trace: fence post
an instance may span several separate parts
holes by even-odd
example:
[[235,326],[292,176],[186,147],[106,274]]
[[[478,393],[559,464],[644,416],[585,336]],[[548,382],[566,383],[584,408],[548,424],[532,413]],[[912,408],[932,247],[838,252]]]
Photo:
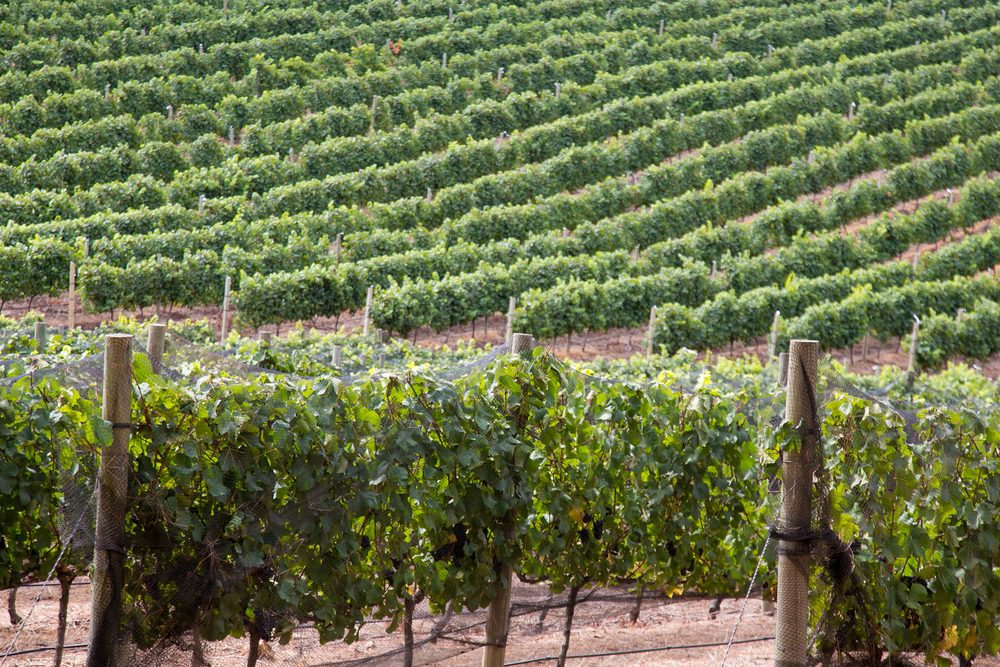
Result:
[[912,392],[915,383],[917,362],[916,362],[920,324],[920,318],[915,314],[912,315],[914,322],[911,334],[910,347],[908,357],[906,386],[907,392]]
[[342,345],[334,345],[333,347],[332,356],[333,366],[339,368],[341,364],[342,354]]
[[[816,422],[813,408],[819,349],[818,341],[792,340],[790,344],[787,378],[786,420],[795,425],[801,424],[802,439],[799,451],[783,451],[782,456],[782,500],[779,523],[781,530],[790,533],[808,531],[811,523],[811,504],[812,480],[817,452]],[[809,613],[809,576],[810,558],[808,542],[780,540],[778,549],[777,598],[775,667],[807,667],[807,637]]]
[[47,345],[47,327],[44,321],[34,322],[34,331],[33,335],[34,339],[37,344],[40,353],[44,351]]
[[132,356],[131,350],[132,336],[123,334],[111,334],[106,337],[102,410],[102,418],[111,423],[113,441],[100,452],[100,458],[94,560],[91,579],[92,587],[92,621],[90,630],[87,667],[116,667],[119,661],[117,654],[125,557],[125,520],[128,467],[128,451],[130,435]]
[[[778,367],[778,374],[777,383],[778,387],[782,389],[786,387],[787,383],[788,373],[789,353],[785,352],[781,352],[777,357]],[[762,612],[768,615],[774,616],[776,609],[774,594],[776,591],[776,587],[770,590],[765,585],[762,590]],[[778,491],[771,486],[768,491],[775,493]]]
[[657,312],[657,308],[655,305],[651,307],[648,326],[647,343],[646,356],[652,356],[653,354],[655,338],[655,324]]
[[778,362],[778,380],[779,386],[783,388],[787,386],[788,369],[789,353],[785,352],[779,353]]
[[769,339],[768,362],[773,361],[776,357],[777,353],[778,335],[780,320],[780,310],[776,310],[774,314],[771,333]]
[[76,262],[70,262],[69,277],[68,313],[67,318],[68,329],[75,329],[76,289]]
[[231,290],[231,276],[225,276],[224,296],[222,308],[221,339],[221,343],[225,344],[228,333],[228,324]]
[[270,346],[272,342],[273,338],[273,333],[269,331],[259,331],[259,341],[263,343],[268,346]]
[[370,285],[368,288],[366,298],[366,303],[364,311],[363,330],[363,335],[367,337],[369,334],[371,309],[373,300],[374,286]]
[[909,350],[907,372],[911,375],[915,374],[916,366],[916,360],[918,340],[920,325],[920,319],[915,315],[913,315],[914,322],[911,333],[910,349]]
[[510,295],[509,300],[509,304],[507,313],[505,333],[505,345],[510,346],[513,344],[513,324],[516,305],[516,297]]
[[157,323],[149,325],[147,336],[147,350],[152,368],[154,373],[159,374],[161,370],[165,344],[165,339],[166,325]]
[[[503,667],[509,626],[509,618],[512,582],[512,567],[504,564],[499,575],[501,588],[489,604],[486,625],[486,644],[481,667]],[[534,337],[528,334],[514,333],[512,339],[510,354],[521,355],[529,353],[534,345]],[[508,516],[504,528],[506,540],[514,539],[513,517]]]

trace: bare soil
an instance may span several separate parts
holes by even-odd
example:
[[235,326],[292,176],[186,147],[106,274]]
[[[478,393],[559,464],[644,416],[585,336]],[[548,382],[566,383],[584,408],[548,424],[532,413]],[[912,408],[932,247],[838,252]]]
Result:
[[[684,667],[722,664],[730,637],[735,639],[725,663],[731,667],[770,666],[773,661],[774,616],[765,612],[759,599],[726,599],[714,619],[709,612],[710,600],[645,600],[637,623],[628,618],[634,602],[628,601],[588,601],[578,606],[568,655],[628,652],[623,654],[583,657],[571,660],[569,664],[605,667],[647,666]],[[299,629],[288,644],[264,643],[260,665],[283,665],[305,667],[339,664],[349,660],[371,660],[370,665],[401,665],[401,632],[387,634],[384,621],[366,624],[359,641],[352,644],[334,642],[321,646],[314,629]],[[18,590],[19,612],[27,618],[15,643],[17,628],[9,624],[5,613],[0,624],[0,653],[54,645],[59,589],[55,583],[47,588],[29,587]],[[518,614],[516,606],[505,662],[552,666],[563,644],[564,609],[552,609],[541,624],[538,611]],[[415,664],[454,667],[480,665],[483,651],[465,642],[482,641],[482,612],[452,616],[441,639],[417,647]],[[86,644],[89,627],[89,584],[73,586],[68,617],[67,645]],[[229,639],[219,642],[203,642],[205,657],[215,667],[241,667],[246,664],[248,642],[244,639]],[[180,648],[160,654],[157,665],[192,665],[190,639],[185,638]],[[4,667],[52,665],[52,651],[8,657]],[[425,609],[418,609],[414,629],[418,644],[440,619],[427,615]],[[85,650],[73,647],[66,652],[62,665],[73,667],[85,665]],[[538,599],[539,588],[517,583],[514,602]],[[998,658],[979,658],[976,667],[1000,667]]]

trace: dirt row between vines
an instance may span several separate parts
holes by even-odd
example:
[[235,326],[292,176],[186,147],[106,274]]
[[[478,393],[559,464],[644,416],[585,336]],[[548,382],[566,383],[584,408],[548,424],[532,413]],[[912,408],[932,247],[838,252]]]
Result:
[[[725,664],[730,667],[763,667],[773,664],[774,616],[765,613],[759,600],[724,599],[720,613],[713,619],[709,613],[710,600],[645,600],[637,623],[629,619],[632,602],[589,602],[579,605],[574,621],[569,654],[578,655],[646,650],[622,655],[595,656],[570,660],[569,664],[602,667],[693,667],[722,664],[729,638],[736,638]],[[370,659],[366,665],[390,666],[402,663],[399,654],[374,659],[402,647],[401,631],[387,634],[385,622],[375,621],[364,626],[359,641],[352,644],[337,642],[321,645],[314,630],[306,628],[295,631],[290,643],[266,642],[259,665],[310,667]],[[564,609],[555,609],[541,622],[537,611],[513,617],[506,659],[508,663],[544,658],[527,664],[552,665],[562,646]],[[442,639],[418,648],[415,664],[443,667],[480,666],[482,651],[461,642],[481,640],[481,614],[457,615],[448,624],[447,635],[461,641]],[[19,612],[27,618],[14,647],[20,650],[54,645],[58,607],[58,584],[47,588],[29,587],[18,590]],[[68,613],[67,645],[86,644],[89,630],[90,587],[86,584],[73,586]],[[228,639],[217,642],[204,642],[205,656],[212,667],[241,667],[246,664],[247,639]],[[155,664],[191,666],[191,641],[182,638],[180,647],[163,653]],[[51,666],[53,653],[48,651],[9,658],[7,664],[13,667]],[[4,615],[0,625],[0,656],[11,646],[17,630]],[[67,667],[83,667],[87,651],[76,647],[67,652],[62,663]],[[414,629],[417,638],[425,637],[437,618],[419,616]],[[977,658],[976,667],[1000,667],[1000,659]],[[518,583],[516,594],[532,587]],[[924,664],[915,656],[912,665]],[[467,625],[474,625],[466,631],[459,629]]]

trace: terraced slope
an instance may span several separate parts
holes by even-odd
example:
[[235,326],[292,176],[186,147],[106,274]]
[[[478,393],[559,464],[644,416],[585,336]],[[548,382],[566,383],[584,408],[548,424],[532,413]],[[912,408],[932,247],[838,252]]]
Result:
[[[709,347],[764,335],[781,309],[787,334],[817,336],[829,346],[904,334],[913,315],[982,311],[964,325],[989,327],[998,289],[987,272],[1000,260],[1000,237],[993,227],[1000,203],[1000,6],[936,0],[795,2],[724,0],[661,2],[554,0],[538,3],[443,2],[286,3],[277,9],[258,2],[106,3],[31,1],[0,8],[0,223],[0,303],[65,292],[71,261],[88,308],[100,312],[160,305],[200,306],[220,303],[226,275],[232,278],[242,321],[254,326],[362,309],[368,286],[375,285],[374,324],[395,333],[440,330],[506,310],[510,296],[518,298],[517,327],[542,338],[644,324],[657,306],[656,342],[666,348]],[[940,345],[967,354],[979,336],[973,332]]]

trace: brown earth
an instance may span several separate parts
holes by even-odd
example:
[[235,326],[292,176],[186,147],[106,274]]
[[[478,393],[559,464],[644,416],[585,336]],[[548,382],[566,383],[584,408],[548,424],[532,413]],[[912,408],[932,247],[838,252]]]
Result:
[[[774,652],[774,617],[764,613],[759,599],[726,599],[715,619],[708,614],[709,599],[672,601],[660,599],[644,601],[639,621],[633,624],[628,617],[633,602],[588,602],[578,606],[568,654],[575,655],[643,650],[635,653],[573,659],[568,664],[601,667],[649,666],[686,667],[723,664],[727,643],[738,624],[735,641],[765,639],[746,643],[734,643],[725,665],[736,667],[772,665]],[[276,642],[265,644],[259,665],[306,667],[337,664],[347,660],[371,659],[401,647],[400,631],[387,635],[383,621],[366,624],[358,642],[349,645],[338,642],[320,645],[314,630],[304,628],[296,631],[287,646]],[[8,651],[53,646],[58,608],[58,585],[45,588],[36,587],[20,588],[18,595],[19,612],[27,618],[15,645],[11,643],[17,631],[4,616],[0,625],[0,657]],[[563,609],[550,612],[540,627],[538,611],[513,617],[505,662],[551,666],[562,648]],[[479,666],[483,651],[463,642],[482,640],[481,614],[453,616],[444,638],[418,648],[415,664],[445,667]],[[87,643],[90,586],[73,586],[68,616],[67,645]],[[246,664],[247,639],[229,639],[219,642],[203,642],[205,656],[213,667],[241,667]],[[0,658],[3,667],[32,667],[52,664],[52,651]],[[160,655],[157,665],[191,665],[190,640],[183,640],[181,649]],[[85,665],[86,651],[75,647],[66,652],[62,665],[73,667]],[[419,609],[414,630],[419,642],[437,619],[421,617]],[[401,656],[397,654],[367,664],[401,665]],[[975,667],[998,667],[1000,661],[994,658],[978,658]],[[516,601],[527,587],[519,583],[515,588]],[[474,625],[469,631],[459,631],[465,625]],[[647,650],[681,646],[670,650]]]

